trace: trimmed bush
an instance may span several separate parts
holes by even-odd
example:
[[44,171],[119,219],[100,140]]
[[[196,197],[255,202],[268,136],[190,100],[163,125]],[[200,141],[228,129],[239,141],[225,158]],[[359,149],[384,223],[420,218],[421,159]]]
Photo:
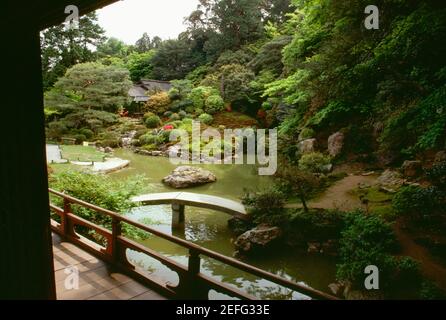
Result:
[[146,103],[145,108],[149,111],[158,114],[162,114],[167,111],[171,103],[169,96],[166,92],[160,92],[154,94],[150,96],[149,100]]
[[88,139],[87,138],[85,135],[81,134],[75,134],[74,136],[73,134],[73,138],[76,140],[76,144],[80,144]]
[[309,172],[314,173],[324,173],[326,169],[325,168],[329,165],[331,161],[330,157],[318,152],[315,152],[311,153],[303,154],[299,161],[299,168],[300,170]]
[[156,115],[155,113],[151,112],[146,112],[143,116],[143,121],[144,121],[148,118],[153,116]]
[[186,111],[182,110],[178,112],[178,116],[182,119],[186,117],[187,115]]
[[177,121],[181,120],[181,118],[178,113],[174,113],[170,116],[169,120],[172,121]]
[[159,126],[161,122],[160,118],[158,116],[154,115],[153,116],[149,116],[145,121],[146,126],[149,128],[155,128]]
[[214,120],[212,116],[208,114],[204,113],[205,114],[202,114],[198,117],[199,121],[207,125],[210,125],[213,121]]
[[245,192],[242,198],[242,203],[248,207],[248,213],[252,216],[255,223],[266,223],[274,225],[279,225],[286,220],[286,212],[284,208],[285,197],[282,193],[277,190],[273,188],[269,188],[264,190],[256,192]]
[[224,108],[224,102],[220,95],[212,95],[208,97],[205,102],[205,109],[206,113],[210,114],[214,114],[223,110]]

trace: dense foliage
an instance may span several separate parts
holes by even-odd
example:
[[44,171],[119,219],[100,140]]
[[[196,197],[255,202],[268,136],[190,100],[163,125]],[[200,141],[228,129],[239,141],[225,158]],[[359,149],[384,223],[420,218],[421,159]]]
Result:
[[[116,180],[106,176],[73,171],[69,171],[51,175],[49,180],[51,188],[100,207],[122,214],[126,212],[136,205],[130,199],[141,191],[143,184],[143,178],[139,176],[125,180]],[[97,212],[80,206],[72,205],[73,213],[87,220],[105,227],[111,229],[111,219],[103,214]],[[134,229],[124,225],[124,232],[134,237],[141,236]],[[100,241],[92,230],[83,230],[82,228],[81,232],[86,235]],[[60,198],[54,197],[54,203],[58,205],[62,205]]]

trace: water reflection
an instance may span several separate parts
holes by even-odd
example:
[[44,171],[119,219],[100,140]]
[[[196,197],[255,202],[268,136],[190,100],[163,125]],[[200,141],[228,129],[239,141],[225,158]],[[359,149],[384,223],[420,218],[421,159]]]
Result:
[[[165,233],[174,235],[230,257],[234,254],[233,235],[227,227],[227,222],[230,216],[223,213],[201,208],[186,207],[185,216],[185,232],[171,230],[171,209],[170,205],[136,207],[126,215],[131,218],[146,224]],[[333,258],[307,254],[288,248],[284,248],[255,258],[254,257],[243,259],[248,263],[287,279],[327,292],[329,284],[335,280],[335,262]],[[308,299],[303,295],[292,291],[251,275],[207,257],[203,257],[201,261],[201,272],[217,280],[233,286],[245,292],[263,299]],[[216,183],[190,189],[186,192],[204,193],[239,200],[244,188],[249,188],[266,186],[271,182],[270,178],[257,176],[257,171],[254,166],[242,165],[201,165],[215,173],[218,179]],[[117,150],[114,155],[131,161],[130,168],[113,174],[117,179],[136,174],[145,174],[148,180],[146,192],[165,192],[173,190],[160,183],[161,179],[170,173],[175,167],[165,158],[156,158],[137,155],[127,150]],[[131,261],[164,281],[168,281],[173,284],[178,282],[178,275],[154,259],[142,254],[129,250],[127,255]],[[184,248],[152,235],[140,243],[181,264],[187,265],[188,253]],[[227,295],[213,291],[209,294],[211,298],[228,299]]]

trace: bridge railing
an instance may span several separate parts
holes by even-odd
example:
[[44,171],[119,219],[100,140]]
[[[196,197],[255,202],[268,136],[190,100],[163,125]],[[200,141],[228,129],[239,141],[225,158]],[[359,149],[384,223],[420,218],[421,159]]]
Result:
[[[205,256],[248,273],[272,282],[315,299],[331,300],[336,298],[328,294],[283,278],[250,265],[202,247],[177,237],[169,235],[109,210],[94,205],[49,188],[51,194],[63,199],[63,209],[51,203],[50,208],[53,213],[60,217],[60,222],[51,219],[52,230],[64,239],[77,245],[86,251],[109,263],[120,271],[148,285],[157,289],[170,298],[189,299],[208,299],[209,291],[213,290],[241,299],[258,299],[232,286],[218,281],[200,272],[201,256]],[[123,223],[130,225],[145,232],[152,234],[187,249],[189,253],[187,266],[179,263],[147,247],[128,238],[121,232]],[[170,285],[152,277],[129,262],[126,254],[127,248],[147,255],[157,260],[178,274],[179,282],[176,286]],[[87,208],[111,218],[112,224],[111,230],[95,224],[76,215],[72,212],[71,205],[76,205]],[[91,229],[104,238],[106,244],[102,246],[86,238],[75,232],[75,226],[81,226]]]

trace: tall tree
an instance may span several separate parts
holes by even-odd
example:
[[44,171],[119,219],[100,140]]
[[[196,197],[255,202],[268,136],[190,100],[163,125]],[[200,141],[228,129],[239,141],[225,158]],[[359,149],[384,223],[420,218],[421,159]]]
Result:
[[129,49],[127,45],[122,41],[116,38],[112,37],[105,42],[98,46],[97,51],[99,57],[108,57],[106,56],[120,57],[122,58],[127,56],[129,53]]
[[142,77],[148,78],[152,78],[153,65],[152,60],[155,54],[155,50],[151,50],[146,52],[140,53],[133,52],[128,56],[126,66],[130,73],[131,80],[135,82],[140,80]]
[[143,53],[152,49],[152,43],[149,35],[145,32],[144,32],[141,38],[136,41],[135,46],[135,50],[139,53]]
[[99,45],[105,40],[104,34],[105,32],[97,23],[97,15],[93,12],[80,18],[79,23],[79,27],[70,29],[66,28],[64,24],[48,28],[41,33],[41,42],[43,81],[45,91],[49,88],[56,82],[58,77],[62,76],[66,70],[75,64],[94,60],[95,56],[92,50]]
[[45,99],[45,106],[52,109],[66,109],[70,110],[83,109],[94,109],[113,112],[124,105],[129,102],[128,90],[130,89],[131,83],[128,70],[114,66],[106,66],[100,63],[86,63],[78,64],[67,70],[66,74],[57,81],[53,89],[46,94]]
[[187,19],[189,26],[189,34],[193,36],[200,35],[205,35],[207,39],[204,48],[209,54],[216,56],[223,51],[237,49],[243,45],[260,38],[263,34],[263,28],[262,13],[260,9],[262,0],[201,0],[198,7]]
[[153,68],[153,75],[156,79],[165,80],[182,79],[191,71],[198,66],[200,57],[195,55],[193,51],[191,50],[190,45],[185,39],[172,40],[174,39],[164,41],[157,50],[155,55],[152,60]]

